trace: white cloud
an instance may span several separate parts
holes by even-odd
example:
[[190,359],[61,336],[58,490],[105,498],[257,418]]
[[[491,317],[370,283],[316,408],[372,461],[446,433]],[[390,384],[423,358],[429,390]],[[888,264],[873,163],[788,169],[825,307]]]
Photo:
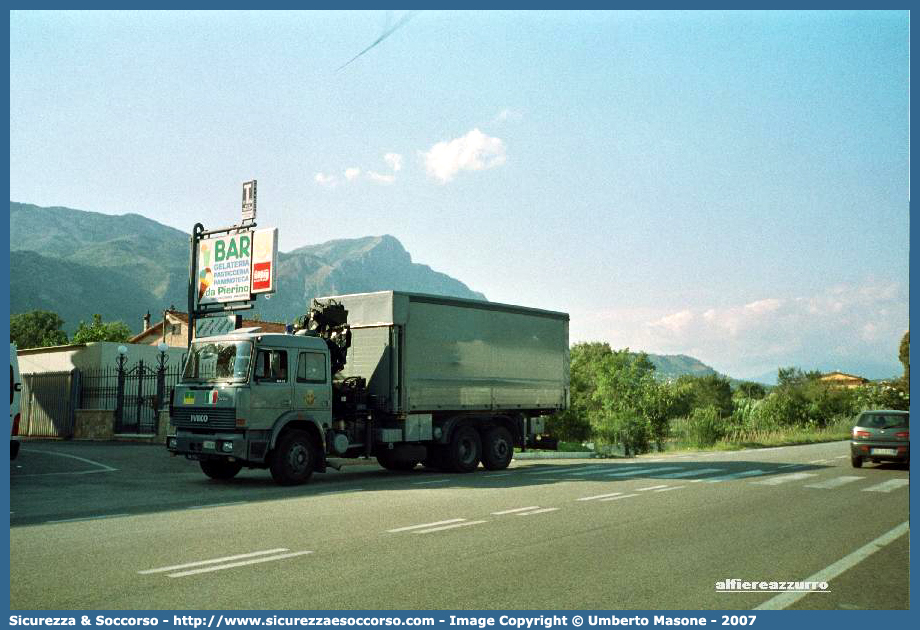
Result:
[[327,187],[334,187],[338,181],[334,175],[325,174],[321,172],[317,172],[314,177],[314,179],[319,185]]
[[603,313],[572,314],[572,341],[603,340],[615,347],[665,354],[686,354],[696,357],[719,370],[738,378],[753,377],[775,372],[776,368],[794,365],[804,369],[841,370],[874,378],[893,376],[900,373],[897,351],[901,337],[909,326],[907,289],[903,285],[866,283],[842,287],[832,287],[809,296],[793,297],[769,297],[736,305],[677,309],[670,311],[655,309],[621,309]]
[[423,156],[428,174],[443,183],[450,182],[460,170],[477,171],[503,165],[507,160],[505,145],[501,139],[488,136],[477,128],[472,130],[464,136],[448,141],[439,142],[430,148]]
[[384,184],[392,184],[395,180],[395,175],[387,175],[378,173],[373,171],[368,171],[368,177],[373,181]]
[[388,153],[384,155],[384,160],[390,167],[394,172],[394,173],[400,171],[402,168],[403,161],[403,157],[401,154],[393,153]]
[[344,173],[346,180],[352,181],[359,177],[362,169],[355,167],[351,168],[347,168]]

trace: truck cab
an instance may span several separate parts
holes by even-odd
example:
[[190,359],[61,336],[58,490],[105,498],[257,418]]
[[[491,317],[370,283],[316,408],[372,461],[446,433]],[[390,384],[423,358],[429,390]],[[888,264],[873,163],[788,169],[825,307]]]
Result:
[[332,426],[332,392],[329,351],[326,342],[318,337],[263,333],[245,329],[226,335],[193,341],[180,382],[176,386],[171,403],[170,416],[175,433],[166,439],[169,451],[198,461],[205,475],[218,479],[232,479],[243,467],[270,468],[275,480],[285,484],[304,482],[315,470],[324,470],[326,437]]

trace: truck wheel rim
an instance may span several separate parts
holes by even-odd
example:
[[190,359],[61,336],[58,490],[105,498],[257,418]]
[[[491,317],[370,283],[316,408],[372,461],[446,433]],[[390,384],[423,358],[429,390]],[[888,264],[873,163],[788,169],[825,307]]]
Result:
[[290,451],[288,459],[291,468],[296,472],[300,473],[307,469],[308,461],[308,452],[306,446],[298,443],[293,445]]
[[475,445],[473,439],[466,438],[459,441],[459,458],[461,462],[469,464],[474,459],[475,453]]

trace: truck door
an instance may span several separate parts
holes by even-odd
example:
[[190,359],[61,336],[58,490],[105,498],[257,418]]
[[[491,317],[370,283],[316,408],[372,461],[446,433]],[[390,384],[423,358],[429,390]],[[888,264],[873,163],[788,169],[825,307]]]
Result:
[[292,408],[292,390],[289,377],[288,362],[288,351],[283,349],[261,348],[257,351],[254,373],[254,385],[251,395],[251,405],[254,413],[259,415],[257,422],[270,424],[282,414]]
[[293,408],[300,410],[310,411],[312,416],[321,421],[327,421],[331,412],[331,389],[329,383],[329,369],[327,357],[323,352],[308,350],[302,350],[298,352],[297,367],[294,383]]

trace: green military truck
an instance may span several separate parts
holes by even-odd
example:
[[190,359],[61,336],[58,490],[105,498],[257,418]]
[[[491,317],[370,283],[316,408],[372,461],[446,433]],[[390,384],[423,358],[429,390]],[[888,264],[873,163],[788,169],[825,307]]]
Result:
[[386,470],[410,470],[420,463],[444,471],[471,472],[481,464],[492,471],[509,466],[515,445],[551,447],[555,442],[544,434],[544,417],[567,407],[569,396],[568,314],[472,300],[390,291],[319,298],[292,334],[264,333],[257,329],[240,329],[226,335],[195,339],[171,401],[168,451],[198,461],[205,475],[217,479],[232,479],[243,467],[268,468],[278,484],[300,484],[343,458],[375,457]]

